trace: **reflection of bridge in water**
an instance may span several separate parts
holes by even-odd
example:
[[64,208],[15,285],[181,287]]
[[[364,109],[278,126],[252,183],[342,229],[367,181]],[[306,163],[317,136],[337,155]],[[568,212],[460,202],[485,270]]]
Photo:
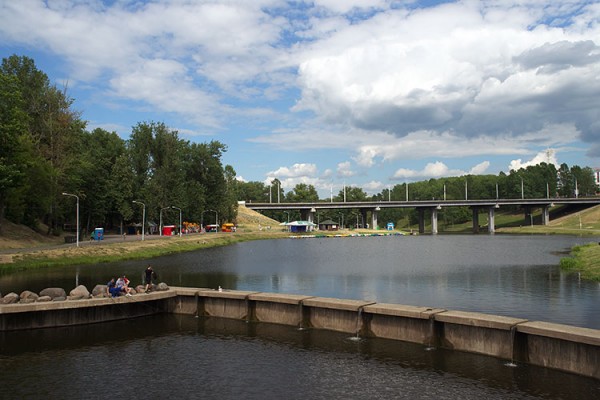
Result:
[[303,220],[314,222],[316,211],[332,209],[340,210],[345,209],[358,209],[364,222],[370,212],[371,218],[371,227],[377,227],[378,212],[385,208],[413,208],[417,210],[419,221],[419,233],[425,233],[425,218],[427,212],[431,214],[431,234],[438,234],[438,213],[442,208],[455,207],[468,207],[472,209],[473,233],[479,233],[479,215],[482,210],[486,210],[488,217],[488,233],[494,233],[495,229],[494,217],[496,209],[508,206],[516,206],[524,209],[525,223],[533,225],[532,210],[541,208],[542,225],[548,225],[550,218],[549,210],[552,206],[560,204],[569,205],[591,206],[600,204],[600,196],[591,198],[552,198],[530,199],[494,199],[472,200],[440,200],[418,201],[376,201],[354,202],[317,202],[295,203],[244,203],[247,208],[258,211],[273,210],[281,211],[288,210],[300,211]]

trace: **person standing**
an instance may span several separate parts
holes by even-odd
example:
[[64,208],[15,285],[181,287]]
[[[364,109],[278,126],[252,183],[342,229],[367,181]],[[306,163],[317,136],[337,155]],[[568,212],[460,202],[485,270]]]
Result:
[[149,264],[147,268],[145,271],[145,281],[146,285],[145,288],[145,292],[148,293],[152,286],[152,280],[154,275],[155,275],[153,270],[151,266]]

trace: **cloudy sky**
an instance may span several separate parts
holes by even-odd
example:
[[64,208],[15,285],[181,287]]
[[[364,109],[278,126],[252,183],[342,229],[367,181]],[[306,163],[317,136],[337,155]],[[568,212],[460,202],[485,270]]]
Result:
[[0,56],[7,57],[13,54],[30,56],[58,87],[67,86],[90,130],[99,126],[128,139],[132,126],[144,121],[159,121],[178,131],[183,139],[201,142],[217,140],[229,146],[223,162],[233,166],[241,180],[269,182],[277,177],[288,192],[298,183],[314,184],[323,198],[338,193],[344,185],[360,186],[371,194],[403,182],[467,174],[494,174],[541,161],[600,168],[600,1],[554,0],[421,1],[401,0],[251,0],[19,0],[0,0]]

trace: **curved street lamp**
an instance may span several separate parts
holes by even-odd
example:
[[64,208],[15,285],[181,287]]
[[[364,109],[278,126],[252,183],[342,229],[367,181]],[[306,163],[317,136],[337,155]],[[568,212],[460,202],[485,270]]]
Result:
[[172,209],[176,209],[179,210],[179,235],[181,238],[182,234],[182,212],[181,208],[173,206],[171,206]]
[[144,203],[137,201],[133,200],[132,203],[139,204],[141,204],[143,207],[143,211],[142,230],[142,236],[141,240],[144,241],[145,227],[145,209],[146,207]]
[[67,196],[75,197],[77,199],[76,212],[76,223],[77,227],[76,238],[76,246],[79,247],[79,198],[77,195],[64,192],[63,191],[62,195]]

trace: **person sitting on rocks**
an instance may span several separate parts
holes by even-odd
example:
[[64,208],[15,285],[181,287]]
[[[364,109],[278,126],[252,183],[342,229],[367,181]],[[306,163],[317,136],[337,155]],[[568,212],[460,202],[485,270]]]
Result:
[[110,278],[112,279],[107,283],[107,293],[112,297],[118,297],[122,292],[121,288],[117,287],[116,283],[114,278]]
[[123,294],[124,292],[126,296],[129,297],[131,296],[131,288],[128,287],[130,281],[129,280],[124,274],[123,276],[119,277],[116,282],[116,287],[120,289]]

